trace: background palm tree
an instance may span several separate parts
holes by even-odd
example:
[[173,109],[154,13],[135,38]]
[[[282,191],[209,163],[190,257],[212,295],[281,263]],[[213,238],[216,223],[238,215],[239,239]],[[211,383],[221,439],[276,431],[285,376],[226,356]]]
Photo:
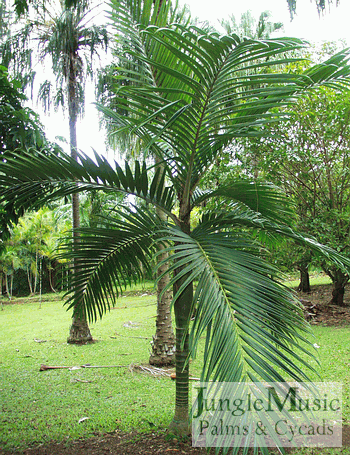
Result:
[[[173,329],[171,312],[172,290],[168,285],[170,277],[165,272],[167,268],[166,260],[168,253],[164,251],[165,246],[159,243],[158,248],[157,262],[162,262],[156,273],[162,278],[157,281],[157,306],[156,329],[151,345],[150,364],[160,366],[173,365],[175,361],[175,339]],[[114,51],[116,63],[107,67],[100,77],[100,102],[112,109],[117,108],[114,104],[114,94],[124,85],[130,83],[129,79],[122,77],[119,70],[123,67],[123,73],[142,70],[139,66],[139,59],[124,58],[124,45],[120,42]],[[153,8],[138,8],[129,1],[130,12],[134,23],[140,24],[144,27],[151,25],[160,27],[175,23],[188,24],[191,19],[186,7],[180,8],[177,2],[173,5],[170,1],[155,0]],[[115,134],[115,126],[105,116],[105,124],[109,133],[108,137],[110,145],[116,147],[120,153],[128,159],[138,157],[143,154],[145,158],[152,157],[158,167],[163,167],[163,160],[150,148],[144,150],[142,139],[136,135],[129,132]],[[167,216],[160,208],[155,207],[156,215],[166,221]],[[139,39],[143,46],[147,47],[148,43],[147,37],[139,35]],[[126,110],[122,110],[123,114],[130,115]]]
[[250,9],[241,15],[240,21],[238,24],[234,15],[230,15],[228,19],[222,19],[221,24],[227,34],[236,33],[240,38],[247,37],[255,39],[265,39],[270,38],[270,35],[274,32],[283,29],[283,23],[278,22],[278,23],[270,21],[271,15],[271,11],[263,11],[260,15],[257,24],[255,18],[252,14]]
[[[84,0],[74,7],[66,8],[64,4],[60,3],[61,7],[57,12],[50,3],[39,6],[36,10],[36,17],[33,23],[35,38],[39,42],[40,59],[44,65],[47,59],[51,59],[51,68],[56,77],[55,91],[52,95],[52,81],[46,81],[41,84],[39,94],[46,108],[50,108],[52,96],[55,107],[68,105],[69,130],[70,134],[70,149],[72,158],[77,160],[77,133],[76,129],[78,116],[83,113],[84,105],[84,88],[87,75],[93,77],[93,68],[94,58],[98,56],[98,51],[103,47],[107,50],[108,36],[106,27],[92,24],[93,12],[88,1]],[[73,315],[68,342],[73,343],[93,340],[86,320],[81,319],[73,308]],[[73,228],[77,229],[80,225],[79,206],[79,194],[72,194],[72,210]],[[78,241],[77,234],[73,234],[77,243]]]
[[[101,189],[132,194],[161,209],[169,217],[166,222],[145,209],[134,207],[122,214],[123,218],[110,221],[106,228],[80,229],[79,249],[75,249],[72,241],[67,246],[66,257],[73,257],[78,265],[72,284],[75,290],[69,303],[91,319],[101,316],[124,285],[142,275],[144,269],[149,270],[152,256],[157,253],[157,244],[165,244],[165,251],[172,252],[169,266],[176,326],[176,384],[175,415],[170,428],[180,434],[187,434],[189,427],[188,402],[189,380],[189,356],[195,356],[201,335],[206,334],[202,381],[263,381],[308,380],[308,374],[297,365],[309,366],[300,354],[312,355],[312,346],[302,334],[309,331],[293,295],[276,280],[277,271],[262,259],[259,246],[249,235],[249,229],[264,231],[269,235],[289,237],[342,264],[343,258],[337,253],[296,233],[285,223],[294,217],[283,195],[272,186],[257,182],[231,181],[214,189],[198,190],[202,178],[224,148],[237,137],[259,135],[263,125],[276,119],[276,114],[269,112],[272,108],[290,103],[299,92],[323,82],[340,87],[349,83],[348,53],[344,51],[301,74],[273,73],[274,66],[290,62],[283,56],[304,44],[301,40],[287,38],[261,41],[247,40],[242,42],[230,35],[220,37],[200,29],[175,25],[167,27],[143,27],[133,22],[128,3],[114,1],[113,17],[118,29],[127,38],[128,53],[139,60],[139,72],[125,72],[122,76],[133,82],[117,92],[115,98],[116,111],[100,106],[101,110],[115,123],[116,132],[128,131],[139,136],[145,147],[150,147],[162,161],[164,172],[159,168],[150,175],[147,164],[135,161],[132,168],[126,163],[124,172],[118,164],[115,168],[96,153],[94,161],[83,154],[77,163],[72,157],[43,154],[39,158],[21,155],[0,164],[1,203],[21,207],[38,204],[79,191]],[[208,200],[216,200],[213,210],[202,217],[195,229],[191,225],[191,213]],[[138,40],[141,35],[147,36],[147,46]],[[151,1],[143,3],[146,10],[154,7]],[[195,308],[195,317],[190,326],[190,318]],[[193,289],[193,280],[198,280],[197,289]],[[251,65],[255,73],[247,74]],[[123,116],[122,109],[131,115]]]

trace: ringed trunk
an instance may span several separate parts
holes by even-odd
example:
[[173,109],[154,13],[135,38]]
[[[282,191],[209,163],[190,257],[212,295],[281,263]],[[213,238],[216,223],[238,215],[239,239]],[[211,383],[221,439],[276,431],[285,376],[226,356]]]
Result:
[[78,344],[90,342],[93,342],[93,339],[91,335],[90,330],[86,318],[82,317],[78,314],[73,311],[72,324],[70,330],[69,338],[67,339],[67,343],[72,344]]
[[[68,79],[68,95],[69,117],[70,141],[71,157],[77,161],[77,141],[76,130],[78,107],[78,101],[76,91],[76,86],[75,73],[74,69],[71,69]],[[81,315],[75,307],[73,310],[72,323],[67,341],[68,343],[72,344],[76,343],[89,342],[93,341],[85,316]],[[72,195],[72,208],[73,230],[80,228],[79,203],[79,195],[77,193]],[[74,231],[73,238],[73,248],[78,248],[79,239],[78,234]],[[77,269],[77,265],[75,260],[73,266],[73,274]]]
[[[174,308],[176,327],[176,351],[175,355],[176,369],[175,414],[169,428],[170,431],[181,437],[187,436],[190,432],[189,409],[189,329],[188,327],[191,313],[193,297],[193,282],[187,286],[174,303]],[[190,212],[185,210],[187,208],[180,205],[180,213],[181,227],[183,232],[190,234]],[[186,280],[187,274],[175,283],[173,291],[175,295],[181,285]],[[179,273],[183,267],[179,267],[174,273]],[[181,211],[185,212],[185,215],[182,215]]]
[[[169,287],[162,295],[163,291],[169,282],[169,275],[165,274],[158,282],[157,287],[157,307],[156,330],[155,336],[153,338],[151,356],[150,354],[149,364],[157,366],[165,366],[174,365],[175,361],[175,339],[172,324],[171,311],[172,291]],[[164,245],[159,245],[160,254],[157,258],[158,263],[167,259],[168,253],[164,252]],[[166,222],[167,218],[166,214],[158,208],[156,208],[156,212],[159,218]],[[162,275],[167,269],[167,264],[164,264],[158,268],[157,273],[158,276]],[[164,167],[156,155],[155,161],[161,168],[164,172]]]
[[[158,283],[157,288],[157,307],[156,332],[153,338],[151,356],[150,354],[149,364],[157,366],[167,366],[175,364],[175,340],[172,325],[171,311],[170,310],[172,298],[172,293],[170,288],[160,297],[161,293],[169,281],[169,276],[165,275]],[[167,268],[166,263],[158,269],[157,274],[160,275]],[[158,256],[157,260],[160,261],[167,258],[167,254],[163,253]]]

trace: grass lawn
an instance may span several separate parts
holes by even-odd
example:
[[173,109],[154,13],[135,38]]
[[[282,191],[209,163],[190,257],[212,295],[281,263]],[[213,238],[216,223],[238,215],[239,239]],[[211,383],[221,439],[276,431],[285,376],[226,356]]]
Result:
[[[134,295],[128,295],[120,298],[115,308],[100,321],[91,325],[92,336],[99,342],[88,345],[78,346],[66,344],[71,315],[62,308],[61,295],[44,295],[41,310],[38,298],[15,299],[12,304],[6,304],[0,315],[0,448],[9,449],[47,442],[51,440],[64,441],[114,431],[118,429],[125,431],[135,430],[144,432],[167,427],[173,414],[175,384],[167,377],[157,377],[127,366],[147,364],[149,356],[150,344],[155,328],[156,298],[148,288]],[[350,327],[324,327],[316,326],[314,332],[321,363],[320,371],[323,381],[343,382],[344,422],[350,424],[349,374],[350,356]],[[41,364],[52,365],[77,366],[85,364],[98,365],[124,365],[125,367],[112,368],[38,371]],[[191,364],[191,373],[197,376],[200,369],[200,358]]]

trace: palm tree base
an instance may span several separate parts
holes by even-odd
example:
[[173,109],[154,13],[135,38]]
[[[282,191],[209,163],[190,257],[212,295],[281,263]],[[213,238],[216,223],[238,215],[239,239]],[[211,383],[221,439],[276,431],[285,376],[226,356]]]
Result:
[[79,344],[88,342],[92,342],[94,341],[91,334],[86,320],[81,320],[80,318],[73,316],[72,323],[69,336],[66,343],[73,344]]
[[157,336],[153,337],[152,350],[149,361],[150,365],[159,366],[157,367],[164,366],[171,366],[175,365],[175,341],[173,335],[167,341],[158,339]]
[[184,415],[182,419],[178,419],[180,420],[174,418],[170,424],[168,429],[169,433],[170,433],[182,438],[188,437],[191,433],[190,425],[187,411],[186,410],[186,415]]

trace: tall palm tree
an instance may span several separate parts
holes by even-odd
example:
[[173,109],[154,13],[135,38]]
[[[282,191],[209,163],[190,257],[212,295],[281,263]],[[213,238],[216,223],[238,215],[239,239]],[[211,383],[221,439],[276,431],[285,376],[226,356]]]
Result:
[[[35,38],[39,42],[40,59],[44,64],[47,59],[51,60],[52,71],[56,76],[56,89],[54,95],[54,101],[55,107],[67,103],[68,109],[71,157],[77,161],[77,134],[76,127],[79,114],[83,114],[84,104],[84,90],[86,77],[93,74],[93,63],[101,47],[107,49],[108,41],[107,27],[91,24],[93,16],[89,1],[83,0],[74,7],[66,8],[63,2],[59,3],[60,7],[58,11],[49,9],[46,4],[36,9],[37,14],[33,23]],[[74,343],[92,341],[92,337],[86,320],[82,319],[73,308],[72,324],[67,342]],[[79,194],[72,194],[72,210],[73,228],[78,229],[80,225],[79,206]],[[50,100],[52,83],[46,80],[41,86],[39,93],[46,107],[50,107]],[[80,242],[75,232],[75,243]]]
[[[103,314],[124,285],[142,275],[144,269],[149,270],[151,257],[158,253],[157,245],[162,243],[170,254],[169,263],[176,327],[176,383],[175,414],[170,428],[180,434],[187,434],[189,429],[189,357],[195,356],[200,338],[206,333],[202,381],[257,381],[308,380],[309,376],[299,365],[310,368],[302,355],[312,356],[312,345],[303,335],[308,328],[291,292],[279,283],[276,270],[261,257],[259,246],[249,237],[249,229],[264,231],[269,235],[289,237],[342,264],[350,265],[338,253],[294,232],[287,222],[293,218],[287,201],[276,188],[259,182],[235,181],[204,191],[198,189],[207,169],[214,163],[221,151],[237,137],[259,135],[263,125],[276,119],[276,114],[270,112],[271,108],[289,104],[298,93],[320,83],[342,86],[348,84],[348,52],[344,51],[301,74],[273,73],[273,65],[290,62],[282,56],[304,44],[301,40],[287,38],[261,41],[248,40],[241,42],[235,37],[210,34],[200,29],[175,25],[159,28],[155,26],[143,27],[133,23],[128,3],[115,1],[113,16],[120,30],[129,41],[129,53],[138,58],[140,71],[122,74],[135,84],[125,85],[115,96],[117,111],[99,107],[115,124],[116,130],[139,134],[145,148],[150,146],[162,161],[163,167],[150,174],[146,162],[125,163],[125,170],[96,154],[94,160],[82,154],[78,162],[66,155],[42,154],[39,158],[21,155],[0,164],[0,202],[16,208],[36,204],[84,190],[101,189],[132,194],[161,209],[169,218],[164,221],[145,208],[132,207],[123,213],[123,219],[111,220],[108,228],[80,229],[79,250],[67,244],[66,256],[74,258],[78,265],[77,272],[73,277],[74,292],[69,302],[92,320]],[[216,208],[202,218],[195,228],[191,228],[191,212],[207,200],[217,200]],[[147,46],[140,42],[139,35],[147,36]],[[246,74],[251,62],[254,75]],[[152,8],[152,1],[146,2],[144,8]],[[193,288],[193,280],[198,280],[197,288]]]
[[[159,253],[156,261],[162,262],[157,273],[163,277],[157,282],[157,303],[156,330],[152,340],[149,362],[151,365],[162,366],[175,365],[175,340],[171,312],[172,291],[168,285],[169,279],[168,274],[163,273],[166,269],[166,260],[168,253],[163,251],[165,246],[158,245]],[[101,75],[100,80],[100,102],[113,109],[115,91],[130,81],[120,77],[120,69],[131,71],[139,67],[139,59],[124,58],[123,51],[124,47],[122,43],[114,50],[116,63],[107,67]],[[130,8],[133,21],[144,26],[155,25],[159,27],[175,22],[187,23],[188,19],[187,8],[179,8],[177,1],[174,5],[169,1],[155,0],[153,8],[148,9],[132,7],[132,2],[130,2]],[[142,146],[142,140],[135,135],[131,135],[128,131],[124,134],[115,134],[115,127],[106,117],[106,124],[110,145],[117,148],[121,155],[127,157],[138,157],[142,154],[154,159],[158,167],[162,167],[162,160],[150,149],[145,152]],[[156,207],[155,209],[158,216],[166,220],[168,216]],[[145,44],[141,36],[139,40]]]

